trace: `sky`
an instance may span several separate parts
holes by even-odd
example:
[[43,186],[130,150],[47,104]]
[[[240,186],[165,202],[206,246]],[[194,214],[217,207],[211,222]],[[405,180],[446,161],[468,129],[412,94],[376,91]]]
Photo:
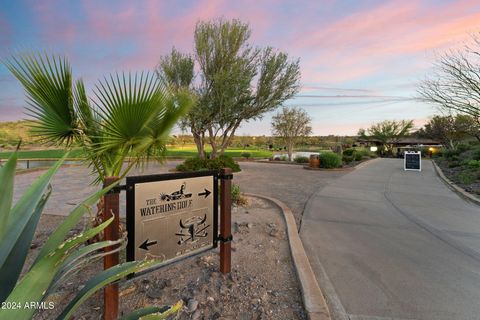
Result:
[[[286,53],[293,59],[300,59],[302,77],[300,92],[284,105],[300,107],[307,111],[312,119],[312,127],[314,135],[353,135],[361,128],[386,119],[392,120],[413,119],[418,128],[439,110],[416,99],[418,84],[431,73],[433,64],[442,54],[462,47],[473,34],[480,32],[480,0],[461,0],[453,1],[439,0],[417,1],[403,0],[387,1],[357,0],[345,1],[323,0],[298,1],[264,0],[157,1],[153,0],[123,1],[112,0],[40,1],[0,0],[0,58],[4,59],[18,52],[41,51],[68,56],[75,78],[83,78],[90,91],[100,78],[113,72],[154,70],[161,56],[169,53],[173,47],[183,52],[191,53],[193,49],[193,33],[197,22],[219,18],[231,19],[236,18],[249,23],[252,30],[250,44],[261,47],[271,46]],[[25,118],[25,96],[21,86],[4,66],[0,64],[0,121],[12,121]],[[237,131],[239,135],[271,135],[271,112],[260,121],[246,123]]]

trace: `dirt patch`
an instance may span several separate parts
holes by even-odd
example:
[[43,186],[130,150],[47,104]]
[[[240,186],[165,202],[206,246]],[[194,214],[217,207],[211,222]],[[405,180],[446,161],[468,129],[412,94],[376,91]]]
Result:
[[[233,209],[232,228],[234,239],[232,247],[232,274],[224,275],[219,272],[219,263],[218,250],[209,252],[163,268],[121,283],[121,314],[127,314],[133,310],[148,306],[157,306],[170,305],[181,299],[186,303],[178,319],[306,319],[286,236],[286,226],[279,210],[269,202],[255,198],[248,198],[248,206]],[[59,313],[68,300],[83,286],[84,281],[102,268],[101,260],[81,270],[78,275],[67,279],[49,299],[55,302],[57,309],[44,311],[36,315],[35,319],[50,319]],[[64,217],[45,215],[41,220],[32,248],[32,253],[29,258],[30,262],[49,233]],[[102,310],[102,292],[98,292],[84,303],[76,314],[74,319],[100,319]],[[80,225],[76,231],[82,230]]]

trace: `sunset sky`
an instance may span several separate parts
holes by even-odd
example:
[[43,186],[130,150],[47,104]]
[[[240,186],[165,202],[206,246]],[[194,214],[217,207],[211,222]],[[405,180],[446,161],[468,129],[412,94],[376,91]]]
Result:
[[[85,1],[0,1],[0,58],[5,58],[15,52],[38,50],[67,55],[72,65],[75,77],[82,77],[90,90],[98,78],[115,71],[153,70],[161,56],[168,53],[173,46],[183,52],[192,52],[193,33],[196,22],[220,17],[236,18],[249,23],[252,29],[251,43],[263,47],[269,45],[286,52],[293,58],[301,58],[302,88],[297,97],[288,101],[286,105],[302,107],[311,115],[314,135],[355,134],[359,128],[386,119],[414,119],[419,126],[436,111],[433,107],[414,100],[418,83],[429,73],[436,58],[448,50],[458,48],[473,34],[480,32],[480,1],[332,1],[258,1]],[[0,121],[9,121],[24,118],[24,96],[22,86],[0,65]],[[254,135],[270,134],[270,114],[263,121],[245,124],[238,133]]]

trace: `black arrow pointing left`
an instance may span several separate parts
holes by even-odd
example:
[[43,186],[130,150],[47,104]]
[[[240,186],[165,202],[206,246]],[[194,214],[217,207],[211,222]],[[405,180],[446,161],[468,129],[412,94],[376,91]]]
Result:
[[205,196],[206,199],[211,193],[209,190],[205,189],[204,190],[206,191],[199,193],[198,192],[198,196]]
[[149,251],[149,248],[147,247],[157,244],[157,241],[151,241],[150,243],[148,237],[147,240],[146,240],[138,247],[144,250]]

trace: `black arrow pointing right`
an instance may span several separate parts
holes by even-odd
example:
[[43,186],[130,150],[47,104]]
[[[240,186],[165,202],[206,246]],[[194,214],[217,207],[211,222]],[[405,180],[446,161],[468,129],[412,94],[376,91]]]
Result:
[[146,240],[138,247],[144,250],[149,251],[149,248],[147,247],[157,244],[157,241],[154,241],[148,242],[149,239],[147,237],[147,240]]
[[199,193],[198,192],[198,196],[205,196],[206,199],[211,193],[209,190],[205,189],[204,190],[206,191]]

